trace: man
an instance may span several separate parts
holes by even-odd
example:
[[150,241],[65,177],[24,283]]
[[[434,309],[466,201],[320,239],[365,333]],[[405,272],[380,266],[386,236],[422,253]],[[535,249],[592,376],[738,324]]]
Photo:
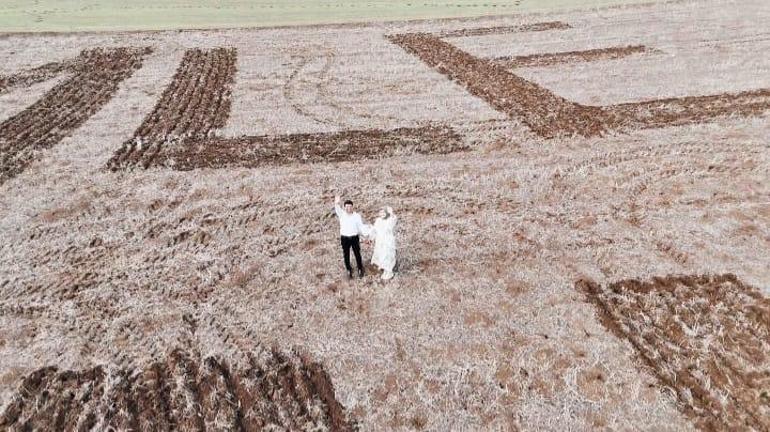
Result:
[[350,249],[352,248],[355,256],[359,277],[364,277],[364,269],[360,252],[360,244],[359,235],[364,234],[366,229],[361,217],[358,213],[353,211],[353,202],[349,200],[344,201],[344,210],[340,205],[341,197],[336,195],[334,209],[339,220],[340,226],[341,243],[343,251],[344,261],[349,278],[353,279],[353,271],[350,262]]

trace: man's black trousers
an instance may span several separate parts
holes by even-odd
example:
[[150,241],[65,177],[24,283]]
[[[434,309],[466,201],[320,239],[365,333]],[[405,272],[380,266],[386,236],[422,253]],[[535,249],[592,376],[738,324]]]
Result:
[[350,261],[350,250],[352,247],[355,257],[358,270],[363,270],[362,260],[360,251],[360,247],[359,236],[341,236],[341,243],[343,251],[345,266],[348,272],[352,272],[352,269]]

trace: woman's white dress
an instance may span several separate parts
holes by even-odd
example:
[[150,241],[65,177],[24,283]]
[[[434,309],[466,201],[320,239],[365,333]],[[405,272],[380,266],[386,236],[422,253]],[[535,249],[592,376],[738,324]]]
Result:
[[382,270],[384,279],[388,279],[392,276],[396,261],[396,248],[395,229],[397,222],[397,218],[391,211],[389,218],[377,218],[374,223],[373,230],[373,234],[375,241],[372,257],[372,263]]

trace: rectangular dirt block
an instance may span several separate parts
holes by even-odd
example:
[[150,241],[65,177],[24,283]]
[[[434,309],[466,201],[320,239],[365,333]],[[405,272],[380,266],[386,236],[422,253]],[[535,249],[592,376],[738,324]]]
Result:
[[488,36],[487,35],[516,33],[545,31],[550,30],[562,30],[572,28],[569,24],[559,21],[553,21],[549,22],[543,22],[510,26],[502,26],[460,29],[442,32],[436,35],[443,38],[450,37]]
[[342,162],[344,161],[394,156],[400,154],[443,154],[467,150],[459,135],[451,128],[444,126],[425,126],[412,128],[401,128],[390,130],[381,130],[377,129],[328,133],[294,134],[271,136],[249,136],[233,138],[204,138],[181,143],[169,151],[164,162],[175,169],[186,170],[202,168],[255,167],[266,165],[280,165],[298,163]]

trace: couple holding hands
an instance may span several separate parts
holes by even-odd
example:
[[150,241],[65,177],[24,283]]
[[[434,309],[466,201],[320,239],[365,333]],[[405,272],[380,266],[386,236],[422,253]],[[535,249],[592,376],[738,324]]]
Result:
[[352,248],[356,261],[359,278],[365,274],[360,251],[360,235],[374,240],[374,248],[371,262],[382,271],[382,280],[391,280],[396,262],[396,249],[395,230],[397,219],[391,207],[382,208],[373,225],[364,224],[360,214],[354,211],[353,202],[349,200],[345,201],[341,207],[341,196],[335,196],[334,210],[339,220],[341,241],[345,266],[349,277],[353,279],[353,271],[350,261],[350,252]]

